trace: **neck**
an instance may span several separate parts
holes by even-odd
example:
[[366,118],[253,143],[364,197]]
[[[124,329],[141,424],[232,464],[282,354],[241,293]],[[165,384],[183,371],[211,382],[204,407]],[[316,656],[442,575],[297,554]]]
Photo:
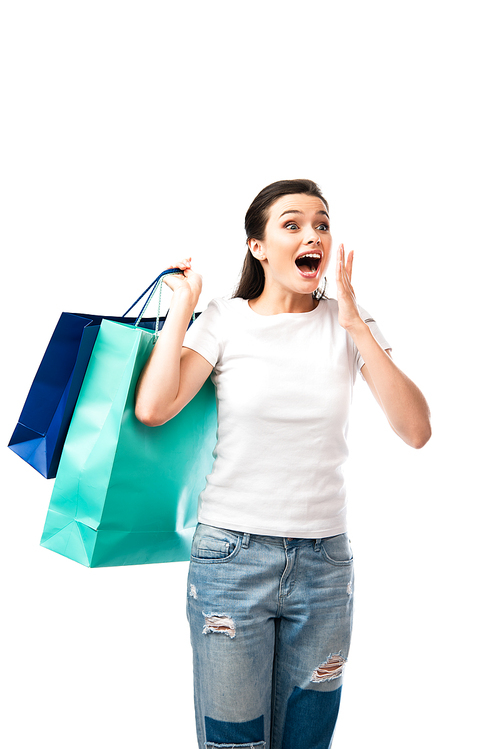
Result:
[[259,297],[248,302],[252,310],[259,314],[266,316],[284,313],[300,313],[309,312],[316,308],[318,301],[310,294],[297,294],[284,292],[280,294],[276,293],[267,292],[265,287],[263,292]]

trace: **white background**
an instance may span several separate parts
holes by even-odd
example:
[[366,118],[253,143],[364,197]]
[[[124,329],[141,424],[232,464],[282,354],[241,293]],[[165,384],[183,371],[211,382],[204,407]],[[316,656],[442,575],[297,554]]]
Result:
[[[312,177],[330,202],[334,243],[355,251],[354,286],[360,303],[372,313],[392,345],[395,362],[423,389],[432,410],[434,435],[424,450],[414,451],[395,436],[363,381],[356,384],[350,432],[350,531],[356,559],[355,629],[335,743],[337,749],[440,747],[493,747],[497,745],[498,622],[497,503],[498,428],[497,333],[493,300],[498,291],[499,132],[497,3],[481,1],[359,2],[200,2],[11,0],[4,3],[0,20],[3,355],[2,378],[2,441],[7,443],[60,311],[120,314],[162,269],[187,253],[204,277],[203,309],[211,297],[231,293],[244,258],[244,213],[259,189],[279,178]],[[3,744],[14,749],[49,744],[54,749],[164,747],[195,749],[189,635],[184,612],[187,563],[89,570],[38,546],[52,485],[5,447],[2,452],[2,615]]]

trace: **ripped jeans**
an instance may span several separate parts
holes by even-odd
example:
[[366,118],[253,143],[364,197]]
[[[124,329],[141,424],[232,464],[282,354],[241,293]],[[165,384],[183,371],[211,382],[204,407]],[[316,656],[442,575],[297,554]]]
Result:
[[339,709],[343,670],[349,652],[352,624],[353,588],[353,565],[351,547],[347,534],[320,539],[287,538],[249,534],[199,524],[194,537],[188,578],[187,609],[193,653],[195,708],[199,749],[326,749],[330,747]]

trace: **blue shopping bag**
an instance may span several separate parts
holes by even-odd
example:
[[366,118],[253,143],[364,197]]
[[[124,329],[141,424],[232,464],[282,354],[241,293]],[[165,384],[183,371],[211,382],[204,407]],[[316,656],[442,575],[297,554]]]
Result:
[[[46,478],[55,478],[67,432],[90,358],[102,321],[106,320],[137,325],[147,330],[161,329],[164,320],[158,320],[158,316],[153,318],[142,318],[143,313],[151,299],[160,279],[168,273],[180,273],[179,269],[173,268],[160,274],[122,316],[62,313],[38,369],[8,446],[11,449]],[[148,294],[138,318],[125,316]]]

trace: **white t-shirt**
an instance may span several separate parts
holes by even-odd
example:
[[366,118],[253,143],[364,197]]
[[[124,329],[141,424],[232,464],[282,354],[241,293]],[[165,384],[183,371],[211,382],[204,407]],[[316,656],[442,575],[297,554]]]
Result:
[[[246,299],[213,299],[186,333],[184,346],[197,351],[213,366],[212,377],[217,393],[218,428],[214,465],[200,498],[198,521],[209,525],[263,535],[310,538],[329,537],[346,531],[346,490],[342,467],[348,456],[346,441],[349,411],[356,374],[364,363],[350,336],[338,323],[338,302],[332,299],[322,300],[314,310],[304,313],[287,313],[265,316],[253,312]],[[360,314],[383,349],[391,348],[371,316],[358,305]]]

